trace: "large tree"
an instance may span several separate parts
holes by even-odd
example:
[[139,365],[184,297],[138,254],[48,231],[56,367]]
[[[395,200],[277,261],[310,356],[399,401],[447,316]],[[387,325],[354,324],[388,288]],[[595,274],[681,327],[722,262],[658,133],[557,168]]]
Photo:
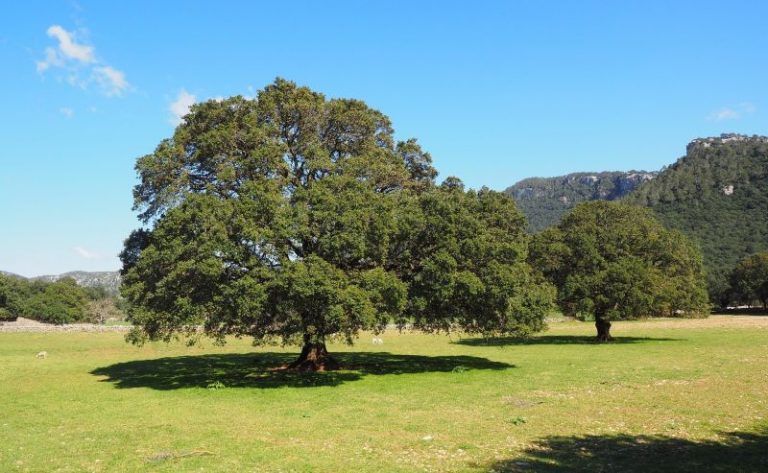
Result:
[[531,247],[530,262],[546,275],[558,288],[558,302],[564,314],[580,317],[594,317],[599,342],[612,340],[610,332],[611,321],[649,316],[691,315],[703,313],[706,308],[707,299],[700,252],[681,233],[665,229],[653,216],[650,210],[619,203],[597,201],[579,205],[556,226],[545,231],[535,237]]
[[389,118],[358,100],[333,99],[280,78],[250,99],[239,97],[196,104],[170,139],[163,140],[154,152],[136,161],[140,182],[134,190],[135,206],[146,226],[127,238],[123,254],[123,293],[130,304],[129,315],[137,327],[129,338],[135,342],[186,336],[192,341],[205,334],[223,342],[227,335],[250,336],[258,343],[273,339],[302,346],[302,353],[291,368],[314,370],[336,367],[324,344],[329,337],[339,337],[351,343],[361,329],[383,330],[387,323],[411,324],[428,331],[460,327],[480,332],[522,332],[539,329],[550,300],[546,284],[539,285],[526,262],[524,221],[511,200],[494,191],[466,192],[454,178],[442,187],[435,186],[431,159],[414,140],[395,143]]

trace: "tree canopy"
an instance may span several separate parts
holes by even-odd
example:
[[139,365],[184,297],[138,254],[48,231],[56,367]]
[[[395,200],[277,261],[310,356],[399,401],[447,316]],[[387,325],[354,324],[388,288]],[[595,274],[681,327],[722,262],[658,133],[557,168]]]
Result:
[[730,275],[731,291],[732,291],[731,298],[736,302],[751,304],[755,301],[759,301],[765,309],[768,304],[768,252],[762,252],[750,256],[740,261],[735,267]]
[[192,341],[204,334],[223,342],[227,335],[250,336],[258,343],[274,339],[303,346],[302,354],[292,368],[323,369],[334,366],[325,348],[325,339],[338,336],[351,343],[361,329],[382,330],[389,323],[412,324],[425,331],[449,330],[453,325],[480,332],[523,332],[540,329],[551,300],[552,289],[536,279],[526,262],[524,219],[509,198],[490,190],[466,191],[456,178],[436,187],[431,157],[413,140],[395,142],[389,118],[358,100],[334,99],[279,78],[251,99],[239,97],[196,104],[170,139],[163,140],[153,153],[138,159],[136,167],[140,180],[134,191],[135,205],[145,226],[127,238],[123,254],[123,293],[130,305],[129,315],[138,328],[129,336],[133,342],[186,336]]
[[88,289],[78,286],[73,278],[64,278],[51,282],[24,279],[0,274],[0,320],[14,320],[20,316],[48,323],[62,324],[83,321],[87,320],[89,314],[88,307],[89,299],[95,299]]
[[558,287],[558,303],[565,314],[583,318],[594,317],[600,341],[610,340],[610,321],[642,317],[701,313],[706,307],[707,296],[704,284],[701,254],[680,232],[667,230],[655,220],[650,210],[619,203],[596,201],[579,205],[557,225],[536,236],[532,245],[530,261]]

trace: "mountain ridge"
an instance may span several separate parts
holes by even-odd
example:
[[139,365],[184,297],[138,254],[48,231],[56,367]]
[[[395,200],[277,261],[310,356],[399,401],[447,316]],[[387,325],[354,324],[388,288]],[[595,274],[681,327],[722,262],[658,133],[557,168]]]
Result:
[[708,277],[708,288],[712,301],[724,305],[729,299],[729,273],[739,260],[756,252],[768,250],[768,136],[725,133],[719,136],[699,138],[690,141],[686,147],[686,154],[657,172],[636,171],[592,173],[581,172],[548,178],[528,178],[517,182],[506,190],[529,220],[529,231],[535,233],[558,223],[559,219],[576,204],[592,200],[618,200],[650,208],[664,225],[687,235],[701,248]]
[[112,294],[118,294],[121,281],[120,271],[71,271],[59,274],[49,275],[43,275],[31,277],[25,277],[11,272],[0,270],[0,274],[25,280],[36,281],[53,282],[66,277],[74,279],[78,285],[85,287],[102,287]]
[[659,172],[630,170],[626,171],[578,172],[552,177],[532,177],[521,180],[503,191],[512,197],[528,219],[529,232],[536,233],[559,222],[560,218],[577,204],[594,200],[619,200],[645,182],[654,178]]

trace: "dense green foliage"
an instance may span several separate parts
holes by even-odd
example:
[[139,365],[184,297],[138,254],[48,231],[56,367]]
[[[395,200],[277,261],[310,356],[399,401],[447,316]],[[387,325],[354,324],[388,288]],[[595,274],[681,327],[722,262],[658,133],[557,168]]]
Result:
[[665,170],[655,179],[643,185],[626,198],[627,202],[647,206],[653,209],[660,221],[670,228],[678,229],[694,240],[701,247],[707,272],[710,297],[713,302],[724,305],[729,301],[729,275],[738,261],[746,256],[768,249],[768,139],[761,137],[748,137],[737,135],[724,135],[719,138],[696,139],[688,147],[687,155]]
[[13,320],[18,317],[19,309],[19,299],[20,291],[15,283],[17,278],[3,274],[0,274],[0,321],[7,320]]
[[731,301],[742,303],[751,304],[758,300],[764,308],[768,307],[768,252],[763,252],[748,257],[740,261],[733,270],[730,276],[730,287],[731,291],[730,296]]
[[530,232],[537,233],[558,223],[563,215],[579,203],[596,200],[615,200],[623,197],[656,174],[641,171],[624,172],[574,173],[563,176],[547,178],[528,178],[520,181],[503,191],[512,197],[528,219],[528,228]]
[[524,334],[544,328],[543,317],[553,306],[555,288],[535,275],[526,261],[528,241],[524,218],[505,194],[486,190],[464,192],[453,178],[432,191],[421,194],[407,214],[415,225],[408,229],[408,253],[398,258],[396,272],[402,275],[410,290],[407,314],[412,317],[416,326],[428,330],[440,329],[448,331],[453,323],[459,323],[465,331],[480,333],[503,333]]
[[169,339],[181,333],[194,340],[201,324],[205,333],[222,342],[228,334],[252,336],[257,343],[275,339],[305,345],[301,358],[315,356],[305,350],[323,350],[326,338],[338,336],[351,343],[360,329],[382,330],[390,321],[402,324],[412,321],[424,331],[447,329],[456,324],[475,331],[510,333],[540,329],[549,304],[547,286],[538,289],[527,265],[524,220],[510,199],[493,191],[466,192],[457,179],[449,179],[443,187],[436,187],[431,159],[414,140],[395,143],[389,118],[358,100],[332,99],[279,78],[252,100],[238,97],[195,105],[172,136],[136,163],[141,183],[134,189],[136,207],[151,228],[137,230],[127,239],[123,254],[123,293],[130,303],[130,318],[138,325],[131,340]]
[[79,286],[70,278],[63,278],[55,282],[30,281],[10,276],[0,275],[0,320],[13,320],[20,316],[44,322],[60,324],[86,320],[88,313],[88,307],[89,295],[96,295]]
[[[536,232],[555,224],[565,212],[581,201],[622,199],[628,203],[650,207],[665,226],[679,230],[700,246],[704,257],[710,301],[723,306],[733,301],[729,277],[736,263],[746,256],[768,249],[768,137],[726,134],[716,138],[697,139],[689,144],[686,156],[659,172],[656,178],[630,181],[625,173],[577,173],[555,178],[532,178],[521,181],[504,191],[512,195],[529,220],[529,230]],[[651,176],[657,173],[629,173],[638,176]]]
[[537,235],[532,245],[530,258],[532,265],[540,269],[558,288],[558,303],[565,314],[582,318],[594,316],[601,339],[610,339],[609,329],[611,320],[631,319],[646,316],[666,316],[701,313],[707,307],[701,257],[698,251],[680,232],[667,230],[656,220],[648,209],[617,203],[597,201],[579,205],[557,225]]

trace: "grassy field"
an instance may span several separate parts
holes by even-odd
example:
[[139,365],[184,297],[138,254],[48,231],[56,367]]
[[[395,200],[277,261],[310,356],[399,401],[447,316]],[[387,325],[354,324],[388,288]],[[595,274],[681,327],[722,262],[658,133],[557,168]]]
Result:
[[[355,346],[335,345],[330,347],[349,370],[308,376],[268,370],[293,359],[298,351],[273,347],[253,349],[247,341],[234,340],[224,347],[155,344],[139,348],[125,344],[121,334],[0,334],[0,472],[159,471],[295,472],[526,471],[677,471],[768,472],[768,317],[718,316],[705,320],[668,320],[614,323],[615,344],[592,344],[593,325],[574,322],[553,323],[547,332],[527,340],[468,338],[385,332],[383,345],[372,345],[370,336],[363,336]],[[40,350],[48,351],[48,359],[34,358]]]

